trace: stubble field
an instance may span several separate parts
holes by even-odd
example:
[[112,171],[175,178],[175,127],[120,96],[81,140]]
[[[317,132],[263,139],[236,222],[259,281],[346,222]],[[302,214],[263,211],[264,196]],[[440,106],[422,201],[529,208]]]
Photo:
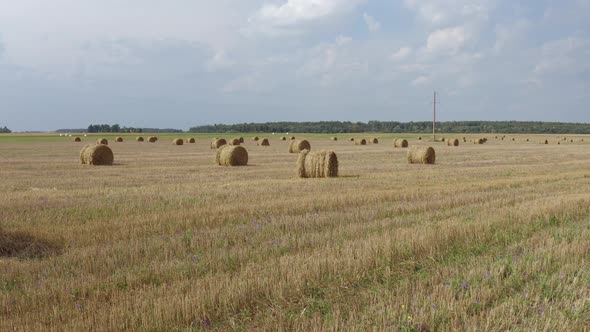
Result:
[[[188,135],[160,135],[157,143],[138,143],[129,135],[122,144],[108,137],[115,156],[115,166],[93,167],[78,164],[80,148],[98,137],[83,137],[85,142],[75,143],[64,137],[0,136],[0,241],[0,249],[12,245],[15,249],[0,255],[0,331],[22,330],[49,331],[78,330],[88,331],[285,330],[394,330],[417,331],[464,330],[492,331],[503,330],[579,331],[590,330],[590,136],[569,136],[557,146],[558,136],[509,135],[502,141],[490,134],[466,137],[488,137],[485,145],[463,144],[449,148],[446,143],[418,141],[415,135],[294,135],[311,140],[312,150],[333,150],[338,154],[340,177],[331,179],[299,179],[295,177],[297,155],[287,153],[287,142],[279,141],[279,135],[259,135],[270,139],[271,147],[257,146],[245,135],[249,167],[221,167],[214,164],[214,152],[209,146],[212,136],[231,138],[236,135],[194,135],[198,143],[172,146],[172,138]],[[392,148],[393,137],[407,138],[411,145],[431,145],[437,150],[436,166],[411,165],[406,162],[406,149]],[[348,137],[380,137],[380,143],[355,147]],[[548,138],[548,145],[538,143]]]

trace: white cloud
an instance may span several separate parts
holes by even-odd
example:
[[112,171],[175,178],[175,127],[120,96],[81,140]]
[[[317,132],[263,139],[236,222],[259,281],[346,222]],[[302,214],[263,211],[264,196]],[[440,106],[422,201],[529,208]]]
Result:
[[227,53],[223,50],[218,50],[209,61],[207,65],[207,68],[212,71],[229,68],[234,65],[234,61],[228,58]]
[[392,59],[395,61],[400,61],[405,59],[412,53],[412,49],[409,47],[402,47],[397,51],[392,54]]
[[427,43],[427,48],[429,52],[436,53],[447,53],[453,55],[460,51],[461,51],[468,39],[468,36],[464,28],[465,27],[454,27],[450,28],[440,29],[433,32],[428,36]]
[[404,0],[405,6],[410,9],[416,11],[421,19],[433,25],[439,25],[477,20],[478,21],[487,19],[490,11],[494,6],[495,0]]
[[590,66],[586,60],[590,57],[590,41],[574,37],[566,38],[545,43],[542,48],[541,58],[537,61],[534,70],[534,74],[539,75],[546,75],[550,74],[563,75],[572,75],[579,74],[590,71]]
[[380,30],[381,26],[380,22],[379,22],[373,17],[366,13],[364,13],[363,16],[365,22],[370,32],[376,32]]
[[331,16],[340,13],[349,11],[353,9],[358,5],[365,2],[367,0],[289,0],[281,5],[271,4],[264,5],[250,21],[259,21],[276,27],[294,25],[302,22],[311,21]]
[[419,76],[410,83],[414,86],[426,85],[432,81],[432,77],[428,76]]

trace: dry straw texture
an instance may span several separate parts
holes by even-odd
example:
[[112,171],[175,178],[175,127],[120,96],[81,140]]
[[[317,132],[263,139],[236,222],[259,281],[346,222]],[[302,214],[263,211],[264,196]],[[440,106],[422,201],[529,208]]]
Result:
[[234,138],[229,141],[229,145],[236,146],[241,144],[240,139],[238,138]]
[[96,143],[97,144],[109,145],[108,144],[108,140],[105,138],[100,138],[102,139],[98,139]]
[[187,143],[192,143],[190,144],[195,143],[196,143],[196,142],[195,138],[189,138],[188,140],[187,138]]
[[297,163],[297,175],[302,178],[313,178],[338,177],[338,160],[334,151],[323,151],[312,153],[307,150],[303,150],[299,155]]
[[436,158],[435,154],[435,150],[431,147],[418,147],[414,146],[408,150],[407,157],[409,163],[414,164],[434,164]]
[[367,143],[366,139],[356,139],[354,140],[355,144],[356,145],[366,145]]
[[407,140],[405,139],[395,139],[394,142],[394,147],[399,148],[407,148],[409,144]]
[[270,143],[268,139],[266,138],[264,138],[258,142],[257,145],[262,146],[270,146]]
[[292,140],[289,145],[289,153],[299,153],[304,150],[311,150],[311,146],[309,142],[306,140]]
[[144,142],[144,138],[140,136],[136,138],[136,141],[140,142]]
[[157,137],[153,136],[148,138],[148,142],[153,143],[155,143],[157,141]]
[[449,139],[447,142],[448,146],[459,146],[459,142],[460,143],[458,139]]
[[247,165],[248,161],[248,152],[243,146],[239,145],[236,146],[224,145],[216,151],[216,164],[223,166],[243,166]]
[[173,140],[173,144],[176,145],[183,145],[184,143],[184,142],[181,138],[177,138]]
[[379,142],[377,138],[373,138],[369,140],[369,143],[374,144],[378,144]]
[[123,138],[121,137],[116,137],[115,142],[123,142]]
[[[214,139],[216,140],[212,141],[210,148],[213,149],[217,149],[221,147],[222,146],[227,144],[227,141],[224,139]],[[236,141],[236,139],[235,139],[231,142]],[[235,145],[239,145],[239,143]]]
[[81,138],[79,137],[75,137],[73,141],[76,142],[81,142]]
[[80,159],[82,164],[91,165],[112,165],[114,160],[114,156],[112,150],[106,145],[100,144],[98,145],[85,145],[80,152]]

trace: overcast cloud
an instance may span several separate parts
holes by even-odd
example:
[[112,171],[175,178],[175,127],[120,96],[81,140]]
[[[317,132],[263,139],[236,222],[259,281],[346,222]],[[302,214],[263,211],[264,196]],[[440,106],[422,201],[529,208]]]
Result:
[[430,119],[432,90],[440,91],[440,120],[529,120],[590,122],[590,30],[590,0],[534,0],[526,1],[492,0],[154,0],[19,0],[0,2],[0,125],[16,130],[51,130],[61,128],[82,128],[91,123],[117,123],[130,126],[187,128],[201,124],[272,121],[327,120],[383,120],[416,121]]

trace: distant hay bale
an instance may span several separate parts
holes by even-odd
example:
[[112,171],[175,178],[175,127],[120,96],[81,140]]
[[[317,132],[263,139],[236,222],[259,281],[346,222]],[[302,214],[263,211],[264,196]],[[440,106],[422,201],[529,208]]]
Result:
[[0,227],[0,258],[17,258],[24,259],[48,257],[60,253],[63,248],[62,242],[38,236],[36,232],[6,231]]
[[136,138],[136,141],[140,142],[144,142],[144,138],[140,136]]
[[483,144],[485,143],[483,139],[481,138],[477,139],[474,139],[473,142],[475,144]]
[[423,137],[418,137],[418,141],[419,139],[421,142],[422,138]]
[[512,138],[512,141],[515,141],[515,138]]
[[177,138],[173,140],[173,144],[179,146],[184,144],[184,141],[182,139],[178,138]]
[[254,141],[258,141],[259,139],[260,138],[256,136],[251,139]]
[[524,141],[529,142],[529,138],[528,138]]
[[102,139],[98,139],[96,143],[97,144],[108,145],[108,140],[105,138],[100,138]]
[[148,140],[148,142],[153,143],[155,143],[157,141],[157,137],[151,136],[153,137],[149,137]]
[[445,138],[441,138],[441,142],[445,142]]
[[91,165],[112,165],[114,160],[113,151],[106,145],[99,144],[95,145],[85,145],[80,152],[80,159],[82,164]]
[[487,143],[487,138],[483,138],[483,142],[486,143]]
[[339,139],[336,137],[332,137],[331,139],[332,141],[336,141]]
[[239,145],[235,146],[225,145],[216,150],[216,163],[221,166],[243,166],[247,165],[248,161],[248,152],[243,146]]
[[460,143],[458,139],[450,139],[447,141],[447,145],[450,146],[459,146],[459,142]]
[[239,142],[240,144],[244,143],[244,138],[243,137],[239,137]]
[[235,139],[231,139],[228,144],[232,146],[237,146],[241,144],[239,138],[233,138]]
[[435,150],[431,147],[420,147],[414,146],[408,150],[407,157],[409,163],[414,164],[434,164],[436,156],[435,155]]
[[281,138],[282,141],[286,141],[287,139],[287,137],[283,136]]
[[357,145],[366,145],[367,143],[368,142],[364,139],[356,139],[354,141],[356,146]]
[[81,138],[79,137],[75,137],[73,141],[76,142],[81,142]]
[[[227,144],[227,141],[224,139],[215,139],[211,144],[210,148],[213,149],[217,149],[221,147],[222,146]],[[239,140],[237,139],[233,139],[232,142],[237,141],[237,144],[234,145],[239,145]]]
[[297,164],[297,176],[303,178],[315,178],[338,177],[338,162],[337,155],[332,151],[322,151],[313,153],[308,150],[300,152]]
[[559,141],[557,143],[559,146],[561,142]]
[[196,142],[195,138],[188,138],[186,141],[186,142],[191,144],[196,143]]
[[572,139],[569,141],[572,143],[575,141]]
[[123,142],[123,138],[121,137],[116,137],[115,142]]
[[407,148],[409,145],[408,141],[405,139],[395,139],[394,142],[394,147],[397,148]]
[[369,139],[369,143],[374,144],[378,144],[379,142],[377,138],[371,138],[373,139]]
[[258,142],[257,145],[262,146],[270,146],[270,143],[268,139],[266,138],[264,138]]
[[289,153],[299,153],[304,150],[311,150],[311,146],[309,142],[306,140],[292,140],[289,145]]
[[547,140],[545,140],[540,143],[542,144],[549,144],[549,141]]
[[355,140],[355,139],[351,137],[350,139],[349,137],[349,141],[354,142]]
[[290,140],[295,140],[296,139],[293,135],[292,137],[291,135]]

